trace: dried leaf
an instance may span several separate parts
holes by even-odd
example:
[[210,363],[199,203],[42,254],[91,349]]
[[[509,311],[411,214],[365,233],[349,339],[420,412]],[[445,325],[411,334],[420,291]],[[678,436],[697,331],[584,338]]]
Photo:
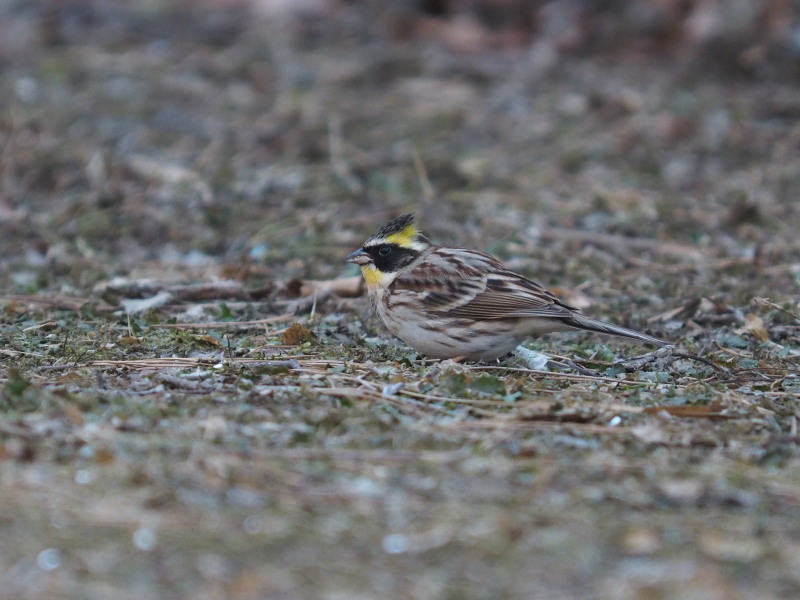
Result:
[[293,346],[295,345],[299,345],[305,342],[312,341],[315,339],[314,333],[306,326],[300,323],[294,323],[283,332],[280,338],[281,344]]
[[194,341],[198,343],[198,345],[203,346],[218,347],[222,347],[221,342],[216,338],[210,335],[197,335],[193,337]]
[[768,341],[769,337],[762,319],[756,315],[748,312],[745,316],[745,323],[743,327],[736,330],[734,332],[740,334],[747,333],[752,335],[762,343]]

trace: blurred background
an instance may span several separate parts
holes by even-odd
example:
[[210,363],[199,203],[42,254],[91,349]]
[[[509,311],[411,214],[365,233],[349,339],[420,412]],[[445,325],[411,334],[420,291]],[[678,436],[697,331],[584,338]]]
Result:
[[[800,125],[800,6],[788,0],[649,0],[645,1],[405,0],[396,2],[327,0],[68,0],[58,1],[0,1],[0,283],[9,290],[82,289],[115,275],[135,275],[148,265],[163,277],[173,268],[179,278],[235,277],[255,286],[276,276],[324,278],[353,273],[340,260],[380,223],[401,211],[417,210],[426,229],[437,241],[483,248],[535,271],[548,284],[565,272],[574,284],[609,263],[635,268],[651,250],[659,262],[757,257],[777,261],[797,250]],[[586,244],[573,230],[652,240],[637,258],[623,244],[585,258],[592,272],[569,262]],[[695,272],[680,282],[702,292],[722,283]]]
[[[778,0],[0,0],[0,568],[0,598],[383,599],[779,599],[800,597],[800,457],[797,428],[800,250],[800,2]],[[538,350],[568,355],[601,375],[530,371],[516,365],[449,365],[423,359],[389,339],[363,299],[322,294],[358,271],[342,260],[389,218],[412,209],[434,241],[486,250],[598,318],[654,331],[700,359],[614,362],[643,348],[569,333],[530,341]]]

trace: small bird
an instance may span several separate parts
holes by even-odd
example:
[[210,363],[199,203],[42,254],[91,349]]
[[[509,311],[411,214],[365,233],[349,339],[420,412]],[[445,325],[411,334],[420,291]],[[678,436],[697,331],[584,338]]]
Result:
[[391,333],[422,354],[436,358],[453,358],[478,361],[495,359],[511,352],[526,338],[544,333],[574,329],[628,337],[659,346],[671,345],[664,341],[640,332],[587,317],[538,284],[509,270],[496,258],[475,250],[436,246],[415,226],[413,213],[396,217],[369,238],[362,246],[345,259],[360,266],[372,305],[384,324]]

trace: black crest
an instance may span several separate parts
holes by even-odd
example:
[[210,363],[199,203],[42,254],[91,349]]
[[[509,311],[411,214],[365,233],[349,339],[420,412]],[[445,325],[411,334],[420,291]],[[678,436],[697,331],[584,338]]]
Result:
[[414,213],[408,213],[394,218],[381,228],[373,237],[375,238],[386,237],[401,232],[414,222]]

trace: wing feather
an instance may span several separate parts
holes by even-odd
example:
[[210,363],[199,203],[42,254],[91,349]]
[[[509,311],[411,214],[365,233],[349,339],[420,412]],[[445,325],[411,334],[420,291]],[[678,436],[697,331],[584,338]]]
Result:
[[444,317],[475,319],[481,320],[528,317],[565,318],[581,311],[564,303],[540,285],[508,270],[496,259],[480,252],[464,249],[436,248],[434,252],[421,257],[420,261],[391,284],[398,291],[413,292],[426,309],[439,313]]

